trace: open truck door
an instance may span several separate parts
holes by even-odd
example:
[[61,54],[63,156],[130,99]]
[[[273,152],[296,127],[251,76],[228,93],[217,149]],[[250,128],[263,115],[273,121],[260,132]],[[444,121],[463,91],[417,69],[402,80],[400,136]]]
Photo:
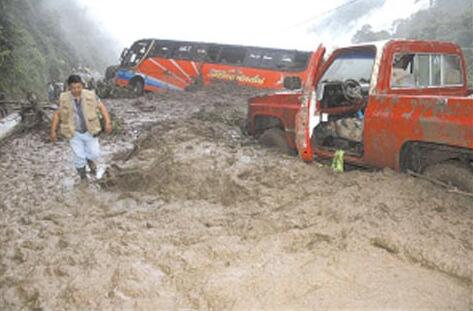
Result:
[[322,43],[312,55],[309,62],[308,67],[310,70],[303,87],[303,93],[301,97],[301,104],[300,109],[296,115],[295,122],[295,139],[296,145],[299,155],[303,161],[309,162],[313,161],[313,152],[311,144],[311,137],[314,129],[320,121],[320,116],[316,114],[316,97],[314,85],[325,53],[325,49]]

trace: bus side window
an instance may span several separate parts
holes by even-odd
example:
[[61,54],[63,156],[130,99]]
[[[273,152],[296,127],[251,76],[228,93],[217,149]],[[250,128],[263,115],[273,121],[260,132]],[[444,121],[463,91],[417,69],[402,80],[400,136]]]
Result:
[[222,49],[221,46],[213,45],[211,45],[208,49],[208,62],[212,63],[216,63],[218,59]]
[[222,51],[218,60],[218,62],[225,64],[239,65],[243,65],[243,61],[245,60],[246,52],[246,48],[240,47],[223,47]]
[[245,66],[252,67],[259,67],[261,63],[262,57],[262,51],[260,50],[254,49],[250,49],[247,54],[247,56],[245,62]]
[[276,67],[275,62],[275,58],[276,54],[277,53],[268,51],[263,54],[261,63],[261,67],[265,68],[269,68],[272,69]]
[[285,52],[280,52],[276,61],[276,68],[279,69],[290,69],[294,67],[294,54]]
[[294,60],[294,65],[292,69],[295,70],[302,70],[306,68],[308,63],[309,58],[311,54],[311,53],[304,52],[300,52],[296,51],[295,53]]
[[198,47],[194,47],[193,56],[192,58],[196,61],[200,61],[199,62],[203,61],[207,61],[209,57],[208,54],[208,48],[205,46],[196,46]]
[[161,57],[168,58],[170,55],[173,49],[173,44],[169,42],[170,43],[162,42],[157,42],[157,43],[154,47],[153,51],[151,51],[150,56],[153,57]]
[[172,58],[183,59],[187,60],[192,58],[192,52],[193,48],[191,44],[185,43],[183,44],[178,44],[176,47],[172,56]]

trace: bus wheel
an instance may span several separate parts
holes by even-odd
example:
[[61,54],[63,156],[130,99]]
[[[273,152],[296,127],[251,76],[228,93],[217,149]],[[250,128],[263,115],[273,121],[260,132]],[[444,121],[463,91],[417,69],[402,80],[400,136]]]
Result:
[[283,153],[289,155],[294,155],[295,151],[289,147],[287,143],[286,136],[284,131],[278,128],[270,128],[263,132],[263,133],[258,140],[260,144],[267,147],[274,148]]
[[139,79],[136,79],[132,84],[132,92],[137,96],[142,96],[144,91],[144,84],[143,80]]
[[473,193],[473,170],[469,164],[458,161],[449,161],[436,164],[429,166],[424,170],[424,174],[429,177],[440,181],[453,186],[461,190]]

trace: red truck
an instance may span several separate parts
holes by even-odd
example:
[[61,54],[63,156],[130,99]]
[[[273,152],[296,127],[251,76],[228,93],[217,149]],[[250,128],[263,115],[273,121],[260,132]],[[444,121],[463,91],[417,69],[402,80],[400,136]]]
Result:
[[412,171],[429,175],[439,180],[447,182],[464,190],[473,191],[473,90],[468,89],[465,61],[461,49],[456,44],[436,41],[392,40],[383,42],[345,47],[334,50],[328,58],[324,59],[325,49],[322,45],[312,54],[309,65],[312,69],[302,89],[297,91],[254,97],[248,103],[248,131],[264,144],[278,147],[288,153],[297,152],[304,161],[313,161],[314,157],[332,158],[337,150],[344,150],[344,161],[356,165],[381,168],[388,167],[398,171]]

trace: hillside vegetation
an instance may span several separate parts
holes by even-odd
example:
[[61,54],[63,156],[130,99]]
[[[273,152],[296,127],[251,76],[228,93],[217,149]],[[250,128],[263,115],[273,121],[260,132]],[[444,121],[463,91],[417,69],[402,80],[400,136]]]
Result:
[[91,69],[103,72],[106,66],[114,62],[118,57],[115,47],[115,43],[100,31],[100,27],[88,18],[85,10],[79,7],[75,1],[46,0],[0,0],[0,91],[11,96],[18,96],[32,90],[38,93],[41,97],[45,97],[46,84],[53,80],[64,80],[74,67],[85,66]]
[[420,11],[406,19],[397,20],[393,24],[391,30],[386,30],[374,31],[369,24],[364,25],[352,38],[353,43],[358,43],[381,40],[392,38],[422,39],[429,40],[451,41],[455,42],[461,46],[466,57],[470,86],[473,86],[473,1],[469,0],[437,0],[431,2],[431,8]]

